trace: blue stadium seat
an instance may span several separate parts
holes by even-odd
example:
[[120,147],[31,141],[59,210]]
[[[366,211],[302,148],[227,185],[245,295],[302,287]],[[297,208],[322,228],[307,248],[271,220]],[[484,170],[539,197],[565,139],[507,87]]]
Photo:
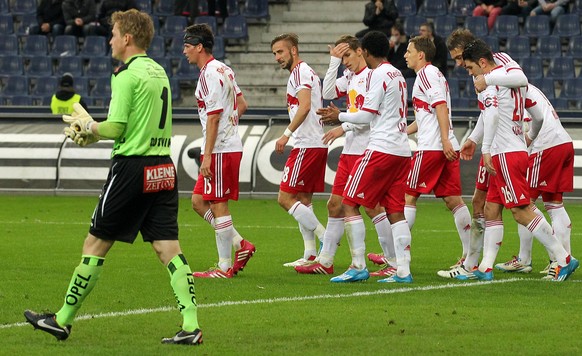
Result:
[[492,29],[491,30],[491,34],[503,39],[504,38],[510,38],[519,35],[519,20],[517,16],[511,15],[501,15],[498,16]]
[[181,90],[179,80],[171,77],[170,81],[171,93],[172,93],[171,97],[173,102],[177,102],[180,101],[181,97]]
[[152,1],[150,0],[136,0],[136,4],[140,11],[150,14],[152,13]]
[[166,57],[152,57],[154,56],[150,57],[155,61],[161,66],[163,67],[168,77],[170,77],[173,75],[172,70],[172,66],[171,59]]
[[162,16],[173,16],[174,14],[174,0],[159,0],[153,9],[155,15]]
[[223,26],[223,37],[228,43],[233,42],[247,42],[249,38],[248,29],[247,24],[246,17],[242,15],[236,15],[234,16],[230,16],[225,19]]
[[155,35],[160,33],[160,20],[158,16],[156,15],[151,15],[152,20],[154,25],[154,33]]
[[6,97],[12,96],[27,95],[29,94],[29,84],[28,80],[25,76],[19,75],[9,75],[4,77],[2,81],[3,81],[2,95]]
[[441,16],[434,17],[434,24],[436,34],[441,34],[445,36],[450,33],[458,27],[456,17],[452,15],[445,15]]
[[270,19],[268,0],[245,0],[245,4],[244,11],[241,13],[247,18],[247,22],[253,22],[251,23],[260,22],[268,22]]
[[14,23],[12,15],[8,14],[0,14],[0,33],[5,34],[13,34],[14,32]]
[[18,1],[13,1],[10,6],[10,10],[13,15],[20,16],[28,14],[32,14],[36,15],[37,5],[37,1],[35,0],[16,0]]
[[58,79],[54,76],[44,76],[35,78],[33,86],[31,80],[31,85],[32,89],[31,94],[38,97],[52,96],[56,92],[58,85]]
[[530,39],[528,36],[514,36],[516,37],[511,37],[507,39],[506,46],[506,52],[514,59],[526,58],[531,56],[531,52]]
[[221,36],[215,36],[213,50],[213,56],[217,59],[221,60],[225,58],[225,49],[224,38]]
[[176,35],[178,36],[174,36],[170,41],[170,44],[167,51],[166,56],[170,57],[171,58],[180,58],[184,56],[183,51],[184,47],[183,40],[183,36],[179,35]]
[[86,36],[83,45],[80,50],[79,54],[82,58],[87,59],[98,57],[108,57],[109,47],[107,44],[107,40],[105,37],[93,35],[94,36]]
[[571,38],[570,39],[569,41],[567,55],[572,57],[576,60],[582,60],[582,36],[575,36]]
[[182,82],[192,83],[193,81],[198,80],[200,73],[198,68],[194,65],[188,62],[187,58],[184,57],[180,59],[173,77]]
[[569,13],[559,16],[554,27],[553,34],[561,37],[562,38],[567,38],[580,35],[581,34],[580,25],[580,19],[578,14]]
[[23,62],[21,57],[17,55],[7,55],[3,56],[0,56],[0,75],[4,76],[7,75],[22,75],[24,69]]
[[11,96],[5,97],[5,101],[6,105],[11,106],[32,106],[33,104],[33,98],[28,95],[13,95],[15,96]]
[[494,52],[495,53],[500,51],[499,40],[500,39],[496,36],[491,35],[489,36],[485,36],[481,38],[490,46],[490,47],[493,53]]
[[569,108],[568,101],[567,99],[559,98],[552,98],[554,99],[550,99],[550,101],[555,110],[568,110]]
[[414,84],[416,78],[405,78],[407,89],[407,102],[410,103],[412,102],[412,95]]
[[[534,55],[539,57],[543,59],[548,59],[562,56],[561,49],[561,41],[559,37],[552,35],[548,36],[542,36],[538,37],[537,41],[536,50]],[[535,17],[541,17],[540,15]]]
[[105,77],[101,77],[96,79],[95,84],[90,93],[90,97],[94,100],[107,100],[111,95],[111,78]]
[[166,38],[170,38],[178,35],[183,34],[184,29],[188,26],[187,18],[183,16],[167,16],[164,23],[160,29],[160,34]]
[[571,78],[564,80],[560,94],[559,98],[564,98],[566,99],[579,101],[582,96],[582,77],[577,78]]
[[555,80],[563,80],[568,79],[576,77],[575,76],[574,62],[572,57],[565,56],[551,59],[549,64],[547,74],[546,72],[546,77],[551,78]]
[[0,55],[18,55],[19,50],[19,46],[18,39],[15,35],[11,34],[2,34],[4,35],[0,35]]
[[427,21],[426,17],[418,15],[414,15],[416,16],[409,16],[404,19],[404,29],[406,34],[412,37],[418,35],[419,31],[420,25],[427,22]]
[[62,35],[54,38],[54,40],[50,51],[50,55],[54,58],[58,58],[66,56],[76,56],[78,51],[77,48],[77,37],[70,35]]
[[574,0],[574,6],[573,4],[572,12],[577,14],[580,16],[582,16],[582,0]]
[[399,17],[403,17],[405,18],[409,16],[413,16],[417,15],[416,1],[414,0],[395,0],[395,4],[398,11]]
[[424,1],[418,10],[418,15],[432,18],[438,16],[442,16],[447,14],[449,5],[447,0],[432,0],[428,1]]
[[460,92],[459,79],[455,77],[449,77],[451,78],[447,78],[447,80],[449,88],[451,98],[456,98],[461,96]]
[[450,4],[448,12],[453,15],[464,18],[471,15],[476,5],[473,0],[452,0]]
[[465,28],[467,29],[477,37],[483,37],[488,35],[489,31],[487,22],[487,18],[483,16],[468,16],[465,20]]
[[25,69],[25,74],[31,77],[52,76],[53,74],[53,66],[52,61],[50,57],[45,56],[43,57],[34,57],[30,58],[28,66]]
[[475,97],[470,98],[468,97],[459,97],[457,98],[451,98],[452,103],[451,104],[455,109],[459,108],[463,109],[470,108],[477,108],[477,98]]
[[209,25],[211,27],[212,31],[213,34],[217,34],[217,26],[218,28],[217,20],[215,16],[197,16],[194,21],[195,24],[201,24],[205,23]]
[[466,79],[469,75],[467,71],[464,67],[459,66],[455,66],[452,71],[451,76],[459,79]]
[[38,56],[47,56],[48,52],[48,41],[47,36],[41,35],[31,35],[22,37],[24,42],[21,53],[26,58]]
[[163,57],[166,55],[165,46],[165,41],[164,37],[160,36],[154,36],[150,45],[150,46],[147,51],[148,56],[152,57],[153,58],[158,58]]
[[61,76],[65,73],[71,73],[75,78],[83,76],[83,67],[84,67],[82,58],[75,56],[69,57],[62,57],[57,59],[57,63],[55,71],[55,75]]
[[240,9],[238,2],[238,0],[227,0],[227,4],[226,2],[227,7],[227,11],[229,16],[237,15],[241,14]]
[[36,14],[25,14],[21,16],[20,21],[16,21],[15,24],[15,33],[19,36],[27,36],[29,33],[30,27],[37,24],[37,19]]
[[549,16],[529,16],[525,18],[524,30],[524,34],[531,37],[536,37],[549,35],[551,30],[550,25],[550,20]]
[[541,79],[543,76],[543,62],[541,58],[537,57],[531,57],[527,58],[522,58],[519,62],[522,69],[528,79]]
[[547,98],[551,99],[555,98],[555,93],[554,80],[549,78],[531,78],[527,77],[531,84],[532,84],[542,91]]
[[90,87],[88,78],[82,77],[74,76],[74,82],[73,86],[75,90],[75,92],[83,97],[85,97],[89,95],[89,89]]
[[89,59],[85,72],[85,76],[91,78],[110,77],[112,73],[112,68],[111,59],[107,57],[97,57]]
[[477,98],[477,94],[476,94],[473,82],[473,79],[474,78],[470,77],[465,80],[465,87],[463,91],[461,93],[463,97],[468,98]]
[[8,0],[0,0],[0,14],[8,14],[10,11],[9,7]]

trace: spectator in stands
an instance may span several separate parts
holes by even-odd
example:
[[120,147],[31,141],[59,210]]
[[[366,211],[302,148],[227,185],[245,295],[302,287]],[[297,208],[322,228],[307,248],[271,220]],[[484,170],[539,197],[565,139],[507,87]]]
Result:
[[496,18],[501,12],[503,7],[507,4],[507,0],[474,0],[477,5],[473,11],[473,16],[484,16],[488,17],[488,25],[489,29],[493,28]]
[[88,32],[89,35],[109,36],[111,35],[111,28],[110,19],[112,14],[117,11],[126,11],[130,9],[138,9],[137,5],[135,0],[102,0],[97,17],[97,22],[91,23]]
[[59,115],[65,114],[70,115],[73,111],[73,103],[80,103],[87,110],[87,106],[80,95],[75,92],[74,85],[74,79],[72,74],[68,73],[64,73],[60,80],[59,86],[57,92],[52,96],[51,103],[51,108],[52,114]]
[[179,16],[184,16],[189,18],[192,23],[196,17],[199,16],[199,7],[198,0],[175,0],[174,5],[174,15]]
[[513,15],[521,17],[525,19],[525,17],[529,16],[533,8],[537,6],[539,0],[508,0],[507,4],[502,8],[500,15]]
[[227,1],[225,0],[208,0],[208,16],[216,16],[216,12],[217,6],[218,4],[218,10],[220,14],[220,16],[223,20],[228,16]]
[[365,14],[362,22],[369,28],[357,32],[355,36],[361,39],[368,32],[375,30],[383,32],[387,35],[398,17],[398,11],[393,0],[372,0],[365,5]]
[[553,28],[556,22],[558,17],[567,12],[570,0],[538,0],[538,6],[531,11],[530,16],[543,15],[550,16],[550,23]]
[[96,17],[96,5],[95,0],[63,0],[62,9],[66,25],[65,30],[65,35],[85,36],[88,34],[91,22],[95,21]]
[[447,69],[448,52],[445,41],[442,37],[438,36],[434,31],[434,26],[431,22],[427,22],[420,25],[419,31],[419,35],[430,38],[433,42],[436,48],[436,53],[431,63],[438,68],[441,73],[447,78]]
[[405,34],[403,25],[398,22],[392,26],[391,31],[391,35],[389,39],[389,43],[390,47],[387,57],[388,61],[395,67],[401,71],[404,77],[415,77],[416,73],[408,67],[404,58],[404,54],[406,53],[408,42],[408,36]]
[[29,34],[51,34],[53,37],[64,34],[65,24],[62,8],[62,4],[63,0],[41,0],[37,8],[37,20],[38,24],[32,25],[30,28]]

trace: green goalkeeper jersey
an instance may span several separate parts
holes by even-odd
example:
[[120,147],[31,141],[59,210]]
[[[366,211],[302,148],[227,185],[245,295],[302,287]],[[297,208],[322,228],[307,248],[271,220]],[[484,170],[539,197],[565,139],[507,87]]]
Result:
[[112,156],[169,156],[172,130],[172,114],[170,85],[165,70],[157,63],[146,55],[142,54],[132,57],[112,75],[111,85],[112,95],[107,120],[108,122],[125,124],[125,129],[122,135],[115,140]]

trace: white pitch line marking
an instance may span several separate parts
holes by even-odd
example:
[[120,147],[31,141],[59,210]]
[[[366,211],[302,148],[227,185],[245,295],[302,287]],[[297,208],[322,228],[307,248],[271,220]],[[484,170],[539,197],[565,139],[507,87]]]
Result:
[[[511,278],[502,280],[462,283],[450,283],[439,285],[431,285],[420,287],[408,287],[392,289],[383,289],[375,291],[356,292],[348,294],[328,294],[308,296],[286,297],[263,299],[232,301],[224,301],[215,303],[203,304],[198,305],[198,308],[217,308],[229,306],[233,306],[259,304],[268,304],[326,299],[348,298],[403,293],[422,291],[428,291],[455,288],[470,287],[494,284],[510,283],[524,281],[548,282],[538,279]],[[166,307],[139,309],[116,312],[103,313],[92,315],[82,315],[75,318],[75,321],[84,320],[135,315],[141,315],[160,312],[175,311],[176,307]],[[6,329],[28,325],[27,321],[15,323],[0,325],[0,329]]]

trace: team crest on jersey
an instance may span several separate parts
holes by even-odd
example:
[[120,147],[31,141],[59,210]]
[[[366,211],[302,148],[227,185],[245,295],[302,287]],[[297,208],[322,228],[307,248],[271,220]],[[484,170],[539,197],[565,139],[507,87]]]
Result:
[[498,101],[497,97],[493,96],[495,97],[486,97],[484,101],[484,106],[487,108],[492,106],[496,108],[498,107]]
[[222,67],[218,67],[217,70],[217,72],[223,74],[225,71],[226,70]]

